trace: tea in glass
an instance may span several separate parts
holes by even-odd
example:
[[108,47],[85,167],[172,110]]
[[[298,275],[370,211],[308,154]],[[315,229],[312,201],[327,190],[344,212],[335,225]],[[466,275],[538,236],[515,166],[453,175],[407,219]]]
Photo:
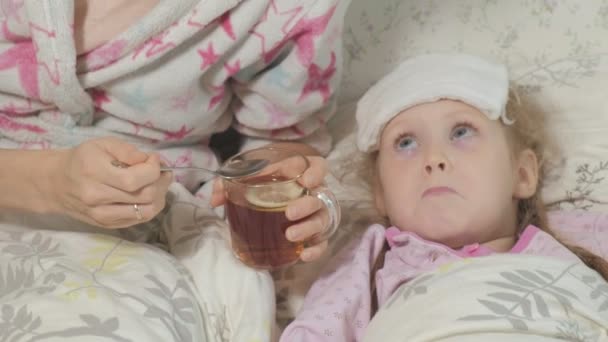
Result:
[[289,182],[286,178],[269,175],[247,178],[243,183],[252,186],[232,189],[226,206],[227,216],[231,229],[232,248],[239,259],[250,266],[268,268],[275,268],[291,264],[297,261],[304,247],[304,242],[293,242],[286,239],[285,232],[288,227],[297,223],[299,221],[288,221],[285,211],[288,201],[301,197],[306,190],[295,182]]

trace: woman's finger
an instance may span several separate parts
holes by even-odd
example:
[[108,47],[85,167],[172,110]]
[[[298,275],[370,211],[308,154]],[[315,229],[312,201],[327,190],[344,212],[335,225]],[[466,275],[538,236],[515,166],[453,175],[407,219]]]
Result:
[[157,181],[161,177],[160,166],[160,162],[159,157],[155,155],[151,155],[145,162],[125,167],[117,167],[110,163],[100,170],[99,181],[105,184],[126,192],[134,192]]
[[321,186],[328,171],[327,164],[326,160],[324,158],[315,156],[310,156],[306,158],[308,158],[310,166],[299,180],[300,184],[305,187],[309,189],[315,188]]
[[319,211],[301,222],[291,226],[286,230],[286,238],[291,241],[304,241],[315,237],[322,233],[326,229],[328,220],[329,220],[327,216],[324,212]]
[[93,143],[101,147],[112,160],[104,160],[109,161],[116,160],[127,165],[133,165],[143,163],[148,159],[148,155],[133,145],[115,137],[105,137],[94,141]]
[[301,219],[313,214],[323,208],[323,204],[322,201],[315,197],[309,196],[303,196],[288,203],[286,210],[286,216],[289,220],[293,221]]
[[118,204],[104,205],[92,208],[88,210],[87,215],[96,225],[106,228],[123,228],[146,222],[155,217],[165,206],[165,196],[156,199],[153,203],[147,204]]
[[323,254],[327,248],[328,244],[326,240],[322,242],[313,246],[305,248],[300,255],[300,259],[305,262],[310,262],[319,259]]
[[165,196],[172,181],[173,177],[170,172],[163,172],[159,180],[136,191],[132,192],[125,192],[109,186],[100,184],[96,186],[92,184],[90,189],[86,191],[83,190],[83,202],[91,206],[114,204],[150,204],[156,201],[158,197]]
[[86,214],[90,220],[92,220],[98,226],[111,229],[124,228],[148,221],[155,215],[155,209],[153,204],[114,204],[110,205],[104,205],[92,208],[89,209]]
[[225,204],[226,200],[226,199],[224,191],[223,179],[219,178],[214,179],[214,180],[211,197],[210,201],[210,205],[213,207],[217,207]]

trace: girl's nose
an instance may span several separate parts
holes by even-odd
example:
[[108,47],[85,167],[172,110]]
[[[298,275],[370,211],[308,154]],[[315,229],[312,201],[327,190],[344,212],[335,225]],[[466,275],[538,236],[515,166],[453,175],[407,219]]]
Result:
[[431,163],[427,164],[425,168],[426,172],[429,174],[430,174],[435,170],[441,171],[445,171],[446,169],[446,162],[442,161],[438,161],[440,162]]

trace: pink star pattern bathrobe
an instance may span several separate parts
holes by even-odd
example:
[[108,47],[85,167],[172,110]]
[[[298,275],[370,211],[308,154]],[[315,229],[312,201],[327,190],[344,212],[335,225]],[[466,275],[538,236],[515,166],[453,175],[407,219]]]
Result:
[[[349,0],[163,0],[124,32],[86,54],[77,56],[73,40],[73,0],[0,0],[0,149],[47,149],[72,147],[94,137],[117,136],[147,151],[158,151],[167,165],[215,168],[221,163],[208,145],[212,135],[232,127],[245,136],[244,149],[274,140],[305,141],[326,154],[332,142],[323,126],[335,110],[335,92],[340,79],[342,22]],[[268,341],[274,318],[274,297],[271,279],[266,273],[249,270],[234,260],[225,241],[225,223],[208,207],[209,175],[177,173],[166,210],[156,220],[132,229],[113,232],[101,231],[63,217],[39,217],[14,213],[0,213],[0,305],[7,321],[1,322],[0,339],[41,337],[62,340],[67,336],[120,340],[153,341],[219,340]],[[22,281],[13,289],[1,287],[8,278]],[[159,242],[170,254],[138,242]]]

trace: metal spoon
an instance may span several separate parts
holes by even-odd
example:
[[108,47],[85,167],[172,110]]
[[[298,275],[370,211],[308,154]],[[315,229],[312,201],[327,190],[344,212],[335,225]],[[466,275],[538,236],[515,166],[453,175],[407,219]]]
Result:
[[[239,160],[223,165],[218,169],[214,170],[198,167],[177,167],[161,166],[160,170],[164,171],[185,170],[202,171],[214,174],[225,179],[231,179],[249,176],[256,174],[269,164],[269,160],[263,159],[253,159],[249,160]],[[114,160],[111,164],[117,167],[124,168],[129,166],[119,161]]]

